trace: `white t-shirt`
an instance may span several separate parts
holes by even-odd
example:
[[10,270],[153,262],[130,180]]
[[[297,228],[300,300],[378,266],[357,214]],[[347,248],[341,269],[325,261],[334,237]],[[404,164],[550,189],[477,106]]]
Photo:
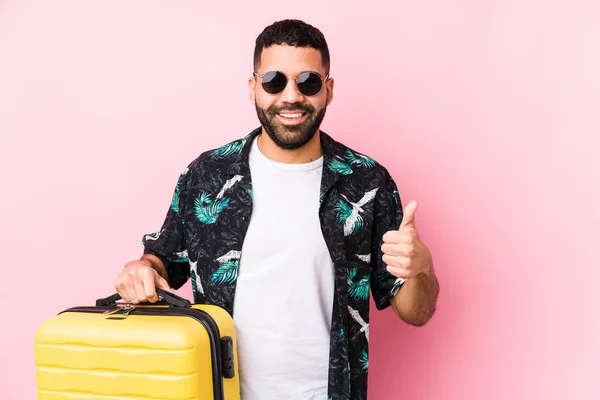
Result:
[[255,140],[252,146],[249,160],[252,179],[253,209],[248,231],[243,244],[233,310],[237,339],[242,400],[307,400],[327,398],[331,318],[334,294],[334,274],[332,261],[322,234],[319,218],[319,198],[323,159],[303,164],[286,164],[271,161],[261,153]]

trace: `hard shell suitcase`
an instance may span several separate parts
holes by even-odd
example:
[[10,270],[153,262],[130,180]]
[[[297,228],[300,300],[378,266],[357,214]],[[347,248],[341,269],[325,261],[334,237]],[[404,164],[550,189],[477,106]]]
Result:
[[36,332],[34,349],[38,400],[168,400],[240,400],[240,395],[237,364],[236,338],[232,318],[225,310],[217,306],[192,304],[185,298],[157,289],[160,300],[156,303],[144,303],[136,305],[116,303],[121,297],[117,294],[96,301],[96,305],[72,307],[45,321]]

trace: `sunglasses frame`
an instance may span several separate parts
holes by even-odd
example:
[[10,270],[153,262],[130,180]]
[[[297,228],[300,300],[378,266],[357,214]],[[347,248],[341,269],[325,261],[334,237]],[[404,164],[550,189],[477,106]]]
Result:
[[[322,91],[325,84],[330,78],[330,74],[327,74],[323,79],[320,74],[314,71],[302,71],[297,77],[293,79],[296,83],[296,86],[299,92],[304,96],[312,97],[318,95]],[[298,85],[298,80],[300,76],[305,73],[310,73],[314,74],[319,77],[322,83],[321,87],[318,92],[312,95],[307,95],[303,93],[300,89]],[[260,75],[256,72],[253,72],[253,75],[262,80],[265,74],[269,72],[274,72],[282,74],[286,79],[286,83],[282,90],[276,93],[270,93],[266,91],[261,82],[261,86],[266,93],[273,95],[277,95],[285,91],[290,80],[290,77],[280,71],[276,70],[269,70],[264,72],[264,73]]]

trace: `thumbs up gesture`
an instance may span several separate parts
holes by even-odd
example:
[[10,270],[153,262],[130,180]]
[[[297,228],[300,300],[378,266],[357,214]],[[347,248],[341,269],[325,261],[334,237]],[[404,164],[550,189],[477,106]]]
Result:
[[384,254],[382,259],[387,265],[387,271],[398,278],[409,279],[414,277],[421,273],[429,273],[432,267],[431,255],[428,249],[419,238],[415,223],[415,217],[417,206],[416,201],[412,201],[406,205],[404,210],[403,219],[398,230],[390,231],[386,232],[383,237],[383,244],[381,249]]

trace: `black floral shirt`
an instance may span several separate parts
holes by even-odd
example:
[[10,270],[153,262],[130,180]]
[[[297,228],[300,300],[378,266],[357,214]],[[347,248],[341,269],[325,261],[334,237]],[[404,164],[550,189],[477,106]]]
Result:
[[[321,141],[323,152],[323,171],[321,182],[319,217],[323,235],[334,265],[335,284],[330,345],[328,400],[365,400],[367,394],[370,295],[379,310],[386,308],[404,281],[388,273],[381,253],[382,237],[386,231],[399,228],[402,217],[402,207],[395,182],[386,169],[371,158],[346,147],[321,131]],[[170,285],[177,290],[191,278],[194,302],[219,305],[233,315],[233,308],[238,268],[242,247],[252,213],[252,185],[249,163],[249,153],[252,142],[262,131],[258,127],[246,136],[217,149],[205,152],[187,166],[178,179],[167,215],[161,230],[143,236],[144,253],[155,254],[167,268]]]

